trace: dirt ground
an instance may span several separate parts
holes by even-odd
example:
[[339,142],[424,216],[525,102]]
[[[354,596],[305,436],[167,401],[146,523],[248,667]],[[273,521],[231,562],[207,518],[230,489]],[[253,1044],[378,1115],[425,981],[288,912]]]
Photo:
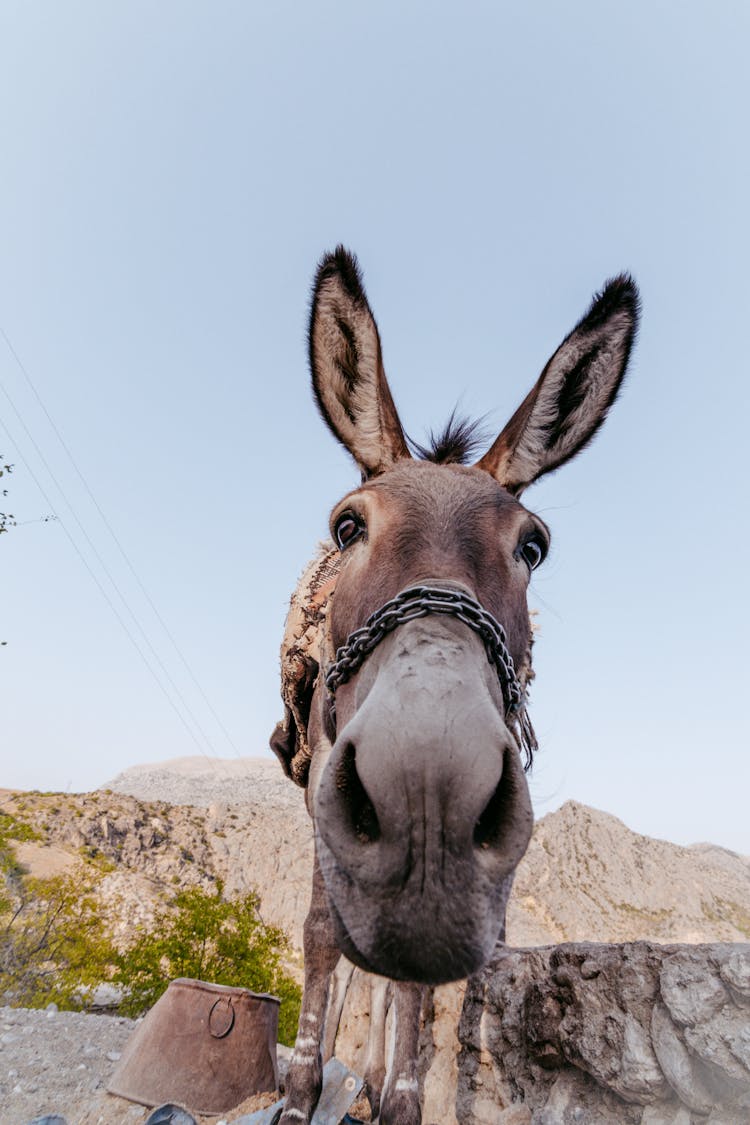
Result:
[[[37,1117],[56,1114],[64,1118],[68,1125],[143,1125],[151,1110],[106,1093],[106,1085],[137,1022],[121,1018],[72,1012],[4,1008],[0,1008],[0,1125],[28,1125]],[[229,1125],[243,1115],[273,1103],[279,1094],[265,1094],[250,1099],[223,1117],[197,1117],[198,1125]]]

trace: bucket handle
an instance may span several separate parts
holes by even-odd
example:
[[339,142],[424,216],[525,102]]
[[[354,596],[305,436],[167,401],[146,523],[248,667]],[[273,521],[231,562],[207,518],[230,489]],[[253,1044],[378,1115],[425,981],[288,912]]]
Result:
[[[220,997],[215,1001],[210,1010],[208,1020],[208,1028],[211,1036],[217,1039],[225,1038],[232,1031],[235,1021],[235,1011],[230,997]],[[226,1010],[217,1012],[218,1005],[224,1005]]]

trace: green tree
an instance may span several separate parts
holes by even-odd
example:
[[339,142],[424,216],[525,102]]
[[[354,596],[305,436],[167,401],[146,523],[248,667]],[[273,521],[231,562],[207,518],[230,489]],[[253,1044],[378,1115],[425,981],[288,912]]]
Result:
[[99,892],[103,872],[90,862],[82,862],[72,873],[48,878],[30,878],[15,859],[14,842],[39,839],[39,833],[16,817],[0,812],[0,1003],[41,1008],[53,1001],[61,1008],[87,1009],[97,985],[110,981],[123,992],[122,1014],[137,1015],[152,1006],[175,977],[186,976],[273,994],[280,998],[279,1039],[287,1044],[294,1041],[302,992],[283,964],[290,945],[284,931],[264,923],[259,913],[260,899],[256,892],[231,898],[225,896],[223,883],[217,880],[214,891],[191,888],[178,892],[170,902],[157,909],[152,924],[140,931],[130,948],[118,952]]
[[[20,897],[22,882],[22,871],[15,858],[12,841],[37,838],[33,829],[8,813],[0,812],[0,926],[7,924],[9,917],[15,910]],[[0,953],[0,973],[2,973],[2,957]],[[0,995],[2,992],[2,980],[0,976]]]
[[5,852],[6,891],[0,898],[0,998],[13,1006],[39,1008],[53,1001],[62,1009],[84,1009],[89,1006],[94,988],[113,975],[117,954],[96,891],[101,875],[82,864],[74,872],[49,878],[26,878],[17,866],[8,860]]
[[292,1044],[296,1033],[302,991],[283,965],[283,956],[289,949],[288,939],[282,930],[264,923],[259,913],[260,899],[255,892],[232,898],[225,897],[223,881],[217,880],[214,892],[191,888],[178,892],[169,904],[158,910],[151,926],[139,936],[130,949],[120,956],[114,982],[126,994],[120,1009],[124,1015],[137,1015],[152,1006],[163,993],[172,979],[187,977],[274,994],[282,1000],[279,1018],[279,1038],[282,1043]]

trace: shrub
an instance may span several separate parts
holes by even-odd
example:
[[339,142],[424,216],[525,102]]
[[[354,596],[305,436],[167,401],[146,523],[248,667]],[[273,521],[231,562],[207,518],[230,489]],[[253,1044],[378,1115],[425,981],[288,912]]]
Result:
[[15,859],[12,841],[39,839],[37,831],[8,814],[0,814],[0,1002],[18,1006],[41,1008],[52,1002],[65,1009],[87,1009],[98,984],[112,982],[123,992],[122,1015],[138,1015],[154,1004],[174,977],[189,977],[276,994],[281,1000],[278,1038],[289,1045],[294,1041],[302,992],[282,962],[291,951],[284,931],[264,923],[260,915],[260,899],[256,892],[232,898],[226,897],[220,879],[210,892],[195,887],[177,892],[171,900],[156,911],[152,925],[141,932],[128,950],[118,952],[98,892],[105,871],[115,866],[100,860],[83,860],[73,872],[49,878],[29,878]]
[[294,1043],[302,991],[283,966],[282,959],[289,949],[288,939],[282,930],[264,923],[259,913],[260,899],[255,892],[231,898],[225,896],[223,881],[219,880],[210,892],[194,887],[178,892],[170,903],[158,910],[151,927],[140,935],[128,951],[119,956],[114,982],[126,994],[120,1009],[124,1015],[138,1015],[153,1005],[166,989],[170,981],[178,977],[189,977],[226,985],[245,987],[257,992],[271,992],[282,1000],[279,1018],[279,1040],[284,1043]]
[[62,1009],[86,1009],[96,986],[110,978],[114,970],[116,955],[110,931],[94,891],[101,876],[82,867],[73,873],[43,879],[18,877],[18,869],[12,872],[14,885],[0,899],[0,997],[10,1005],[38,1008],[54,1002]]

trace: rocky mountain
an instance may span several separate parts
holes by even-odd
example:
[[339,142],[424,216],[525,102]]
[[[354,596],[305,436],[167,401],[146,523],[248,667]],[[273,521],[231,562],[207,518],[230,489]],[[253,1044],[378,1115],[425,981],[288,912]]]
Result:
[[253,808],[293,809],[298,813],[304,813],[304,792],[285,777],[275,757],[257,758],[214,759],[204,756],[188,756],[157,763],[136,765],[125,770],[101,788],[150,801],[158,800],[173,805],[191,805],[205,808],[224,805],[241,805]]
[[538,821],[529,849],[518,870],[509,910],[508,930],[510,944],[527,946],[573,941],[615,942],[641,940],[671,942],[747,941],[750,937],[750,859],[719,847],[704,844],[685,847],[634,833],[615,817],[572,801]]
[[[215,762],[197,757],[128,769],[102,789],[82,795],[5,793],[0,807],[34,825],[42,839],[16,844],[17,859],[35,874],[48,874],[64,869],[81,856],[104,863],[107,872],[102,889],[123,931],[148,918],[155,902],[179,886],[209,883],[221,876],[230,892],[258,888],[265,920],[286,928],[298,949],[308,901],[313,838],[302,791],[286,779],[275,762],[263,758]],[[519,867],[509,909],[508,941],[516,947],[572,941],[622,941],[687,942],[746,941],[750,938],[750,859],[711,845],[685,847],[635,834],[616,818],[572,801],[538,821],[528,853]]]
[[[148,921],[157,902],[181,887],[224,880],[229,892],[258,888],[265,920],[286,928],[299,952],[309,893],[313,836],[302,793],[267,758],[220,762],[191,758],[130,768],[99,791],[78,795],[0,791],[0,809],[34,829],[36,838],[12,841],[17,860],[34,875],[49,875],[68,870],[84,859],[104,872],[101,888],[108,914],[123,939],[139,922]],[[607,973],[589,971],[593,947],[556,944],[566,942],[640,943],[600,947],[604,968],[616,956],[645,958],[651,967],[687,948],[705,978],[735,950],[746,959],[748,947],[697,944],[747,941],[750,937],[750,859],[709,844],[684,847],[638,835],[610,815],[570,801],[538,822],[528,852],[519,867],[509,908],[508,940],[515,947],[556,946],[507,951],[512,982],[531,965],[531,989],[559,987],[557,968],[546,985],[545,967],[552,956],[583,957],[586,979],[607,981]],[[505,1079],[501,1064],[504,1053],[489,1049],[509,1031],[504,1016],[472,1017],[473,1007],[464,1008],[464,984],[438,987],[428,998],[420,1044],[419,1077],[426,1119],[454,1125],[459,1121],[496,1122],[499,1106],[508,1122],[530,1121],[530,1109],[510,1104],[519,1092]],[[336,1044],[336,1054],[360,1072],[365,1058],[370,1006],[369,977],[356,970],[348,986]],[[575,1068],[548,1091],[542,1080],[526,1092],[527,1100],[556,1114],[552,1101],[564,1092],[578,1104],[609,1105],[618,1089],[590,1086],[599,1080],[592,1063],[582,1080]],[[654,1117],[651,1108],[614,1118],[596,1110],[593,1120],[678,1123],[692,1120],[667,1091],[664,1115]],[[622,1012],[625,1060],[632,1071],[632,1013]],[[568,1020],[561,1015],[560,1029],[544,1024],[553,1044],[569,1035]],[[650,1074],[656,1065],[646,1048],[636,1062]],[[500,996],[505,978],[496,966],[489,981]],[[682,1060],[685,1049],[674,1036],[665,1023],[669,1042]],[[568,1011],[558,996],[551,1008]],[[648,972],[648,996],[657,988]],[[612,1009],[615,1001],[607,994],[605,1008]],[[726,1115],[721,1122],[746,1121]],[[614,965],[615,993],[620,972]]]

